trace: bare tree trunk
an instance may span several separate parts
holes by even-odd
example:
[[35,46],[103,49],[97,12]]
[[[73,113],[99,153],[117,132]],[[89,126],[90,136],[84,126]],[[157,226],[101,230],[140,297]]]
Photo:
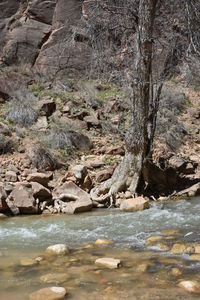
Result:
[[[136,54],[134,64],[134,72],[132,82],[132,103],[131,122],[130,127],[126,135],[126,151],[124,159],[116,169],[111,179],[93,190],[92,191],[91,195],[94,200],[101,201],[105,201],[109,197],[113,197],[119,191],[129,189],[133,195],[136,193],[141,180],[143,165],[150,152],[153,140],[152,136],[153,118],[152,114],[154,110],[152,109],[153,101],[152,67],[152,61],[153,27],[154,23],[157,0],[140,0],[138,20],[138,26],[136,42]],[[99,198],[100,194],[104,194],[104,196]]]

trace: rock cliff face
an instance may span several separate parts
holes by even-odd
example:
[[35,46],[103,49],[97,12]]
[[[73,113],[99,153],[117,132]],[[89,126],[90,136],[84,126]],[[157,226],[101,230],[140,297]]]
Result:
[[0,37],[1,65],[6,66],[16,64],[28,64],[34,67],[37,71],[57,75],[65,69],[68,73],[73,72],[77,73],[83,70],[87,64],[90,52],[88,46],[79,39],[75,37],[79,35],[82,13],[82,7],[83,1],[79,0],[33,0],[29,1],[21,0],[8,0],[0,2]]

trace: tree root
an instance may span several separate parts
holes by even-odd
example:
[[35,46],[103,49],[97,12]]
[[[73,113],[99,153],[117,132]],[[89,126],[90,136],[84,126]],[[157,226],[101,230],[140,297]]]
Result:
[[127,153],[124,158],[122,162],[118,165],[114,172],[112,177],[106,181],[96,186],[91,190],[90,195],[91,199],[96,202],[103,204],[110,203],[110,208],[114,203],[115,199],[118,192],[129,190],[134,197],[137,191],[140,180],[142,164],[142,159],[141,155],[134,155],[131,153]]

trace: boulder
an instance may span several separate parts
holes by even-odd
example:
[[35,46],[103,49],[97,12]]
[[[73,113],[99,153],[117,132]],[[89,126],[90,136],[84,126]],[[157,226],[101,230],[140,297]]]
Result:
[[9,196],[6,200],[6,202],[8,206],[13,213],[14,214],[18,213],[27,214],[33,214],[38,213],[38,206],[33,196],[33,195],[31,187],[27,187],[21,184],[18,184],[13,190]]
[[112,269],[116,269],[120,267],[121,265],[121,261],[118,259],[110,258],[104,257],[106,258],[102,258],[96,259],[95,263],[96,265]]
[[178,286],[182,288],[188,292],[191,293],[200,294],[200,284],[198,282],[194,281],[189,281],[190,280],[186,281],[183,281],[179,282]]
[[62,211],[64,213],[71,214],[83,212],[91,210],[93,206],[92,202],[88,194],[76,185],[75,183],[71,182],[66,182],[61,186],[57,188],[53,191],[53,198],[56,199],[63,199],[61,200],[67,202],[65,206]]
[[38,290],[34,292],[29,295],[29,300],[56,300],[63,299],[67,296],[67,292],[65,288],[57,286],[55,287],[49,287]]
[[44,200],[52,198],[52,195],[49,189],[48,189],[42,185],[36,182],[33,182],[31,183],[33,194],[34,197],[39,199],[40,200]]
[[136,198],[127,199],[123,201],[122,202],[120,206],[120,210],[122,211],[131,212],[138,211],[150,208],[149,201],[142,197],[138,197]]
[[13,171],[7,171],[5,175],[5,177],[6,181],[11,182],[16,182],[18,179],[17,174]]
[[93,144],[87,136],[83,134],[76,132],[72,131],[74,132],[70,132],[70,133],[72,144],[76,149],[83,151],[87,151],[92,149],[93,148]]
[[45,253],[46,251],[46,254],[51,255],[64,255],[69,254],[70,250],[68,246],[65,244],[57,244],[50,246],[46,249]]
[[27,180],[27,181],[32,182],[36,182],[42,185],[47,187],[49,182],[52,178],[53,177],[52,173],[44,173],[34,172],[36,173],[32,173],[28,175]]

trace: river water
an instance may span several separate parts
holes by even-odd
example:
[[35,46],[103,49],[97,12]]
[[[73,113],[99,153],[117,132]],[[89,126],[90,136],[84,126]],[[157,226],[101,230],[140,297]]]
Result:
[[[98,210],[78,215],[30,216],[13,217],[0,220],[0,299],[10,300],[27,299],[31,292],[44,287],[60,285],[65,287],[69,292],[69,298],[78,300],[89,299],[117,300],[122,299],[153,300],[200,299],[198,295],[190,295],[177,286],[181,279],[194,279],[200,282],[200,262],[190,260],[189,255],[174,255],[169,251],[160,251],[158,245],[151,247],[144,245],[147,237],[161,235],[164,229],[179,229],[177,235],[172,237],[173,243],[178,242],[196,243],[200,244],[200,197],[188,200],[171,201],[160,204],[153,204],[151,208],[142,212],[130,213],[123,213],[116,209],[112,210]],[[72,250],[68,256],[49,258],[44,256],[46,247],[58,243],[67,243]],[[111,270],[97,267],[94,263],[95,259],[101,257],[109,257],[120,258],[123,266],[117,270]],[[103,247],[94,246],[94,241],[100,238],[112,239],[114,244]],[[36,265],[22,266],[22,259],[34,259],[38,256],[43,257],[42,261]],[[63,274],[64,279],[42,280],[42,276],[52,274],[59,279]],[[172,268],[177,268],[182,272],[177,276],[172,275]],[[165,238],[170,240],[170,236]]]

